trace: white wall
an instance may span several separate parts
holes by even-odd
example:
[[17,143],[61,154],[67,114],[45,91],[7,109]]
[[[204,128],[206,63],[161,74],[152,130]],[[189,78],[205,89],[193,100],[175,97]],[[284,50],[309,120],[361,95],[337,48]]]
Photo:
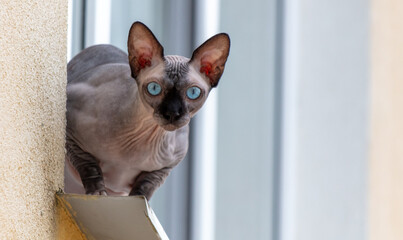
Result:
[[386,1],[382,0],[375,0],[370,2],[372,6],[371,13],[371,84],[371,135],[370,164],[369,223],[368,231],[370,240],[398,240],[403,239],[403,190],[402,186],[403,178],[403,96],[403,70],[402,66],[403,60],[403,26],[402,22],[403,10],[403,1],[399,0]]

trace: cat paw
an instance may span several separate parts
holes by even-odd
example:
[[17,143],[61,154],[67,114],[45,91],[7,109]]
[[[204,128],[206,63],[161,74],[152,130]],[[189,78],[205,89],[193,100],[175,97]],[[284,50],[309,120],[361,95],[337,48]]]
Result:
[[99,190],[92,192],[88,192],[85,194],[90,195],[99,195],[106,196],[108,195],[106,191],[107,190]]
[[148,200],[150,199],[151,195],[152,194],[148,194],[144,192],[139,190],[135,191],[132,190],[129,195],[130,196],[143,196]]
[[85,188],[87,196],[88,195],[102,195],[107,196],[107,193],[103,181],[97,181],[83,181],[84,188]]

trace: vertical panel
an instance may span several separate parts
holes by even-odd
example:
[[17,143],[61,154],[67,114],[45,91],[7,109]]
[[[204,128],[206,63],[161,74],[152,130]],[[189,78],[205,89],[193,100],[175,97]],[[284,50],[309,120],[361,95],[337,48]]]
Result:
[[[294,63],[290,69],[284,64],[284,72],[295,71],[289,74],[292,78],[294,92],[285,97],[294,98],[294,113],[287,117],[296,119],[285,119],[284,124],[289,124],[288,141],[283,143],[284,151],[296,151],[289,154],[288,165],[291,169],[285,177],[283,192],[291,190],[291,194],[283,198],[283,208],[289,221],[282,222],[283,239],[308,240],[324,239],[331,240],[361,240],[366,239],[367,154],[368,146],[367,138],[368,118],[367,108],[369,79],[368,50],[368,24],[369,1],[362,0],[358,1],[340,0],[327,1],[313,0],[303,0],[299,2],[296,13],[298,26],[290,36],[297,45],[290,45],[292,52],[290,61]],[[287,235],[291,229],[292,235]]]
[[106,44],[110,43],[111,35],[111,0],[104,0],[100,1],[92,0],[85,0],[85,34],[84,38],[85,42],[85,47],[88,47],[92,45],[101,44]]
[[68,61],[81,51],[84,47],[84,41],[85,19],[85,0],[68,0],[69,8],[68,31],[68,42],[67,49],[68,47],[67,57]]
[[127,52],[127,43],[128,33],[132,23],[136,21],[140,21],[147,25],[153,32],[158,38],[161,43],[165,42],[164,41],[164,37],[162,33],[163,23],[163,5],[164,5],[161,1],[155,0],[141,1],[143,0],[112,0],[111,17],[111,44]]
[[276,1],[243,1],[221,0],[220,30],[229,34],[231,38],[231,50],[224,74],[218,87],[220,91],[218,109],[218,143],[217,176],[216,239],[231,239],[236,240],[251,239],[262,240],[272,239],[272,226],[273,204],[274,152],[275,114],[276,82],[275,78],[276,74]]
[[[215,222],[216,206],[215,199],[216,187],[217,133],[217,90],[213,89],[203,107],[198,113],[193,121],[192,154],[192,187],[191,191],[192,195],[191,240],[213,240],[215,236]],[[219,24],[219,0],[213,0],[201,1],[195,0],[195,27],[194,34],[196,48],[206,40],[218,32]]]
[[296,235],[296,206],[297,202],[296,193],[296,185],[298,160],[296,151],[297,145],[297,135],[298,117],[297,113],[298,109],[298,82],[300,58],[298,57],[299,53],[299,11],[300,9],[299,0],[286,0],[284,4],[283,19],[284,23],[283,36],[283,56],[281,69],[283,78],[282,99],[282,115],[281,138],[281,155],[280,198],[279,229],[279,235],[277,240],[291,240],[298,239]]
[[369,232],[371,240],[398,240],[403,239],[403,190],[402,186],[403,178],[403,66],[403,26],[402,22],[403,10],[403,2],[399,0],[373,0],[372,5],[372,32],[371,61],[372,65],[371,106],[371,127],[370,188],[369,201],[370,205]]

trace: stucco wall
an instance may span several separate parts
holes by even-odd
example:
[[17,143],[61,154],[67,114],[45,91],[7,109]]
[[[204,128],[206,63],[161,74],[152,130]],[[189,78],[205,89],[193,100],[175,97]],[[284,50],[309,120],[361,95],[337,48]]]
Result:
[[67,31],[67,1],[61,0],[16,1],[0,0],[0,239],[55,239],[56,233],[56,213],[54,192],[63,187],[64,136],[65,122],[66,49]]

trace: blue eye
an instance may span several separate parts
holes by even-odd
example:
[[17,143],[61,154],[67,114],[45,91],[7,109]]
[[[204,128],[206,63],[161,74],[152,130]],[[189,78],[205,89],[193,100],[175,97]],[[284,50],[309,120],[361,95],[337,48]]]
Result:
[[197,87],[191,87],[187,89],[186,93],[188,98],[193,100],[198,98],[201,94],[201,89]]
[[152,95],[155,96],[161,93],[161,87],[158,83],[154,82],[152,82],[148,84],[147,87],[148,92]]

